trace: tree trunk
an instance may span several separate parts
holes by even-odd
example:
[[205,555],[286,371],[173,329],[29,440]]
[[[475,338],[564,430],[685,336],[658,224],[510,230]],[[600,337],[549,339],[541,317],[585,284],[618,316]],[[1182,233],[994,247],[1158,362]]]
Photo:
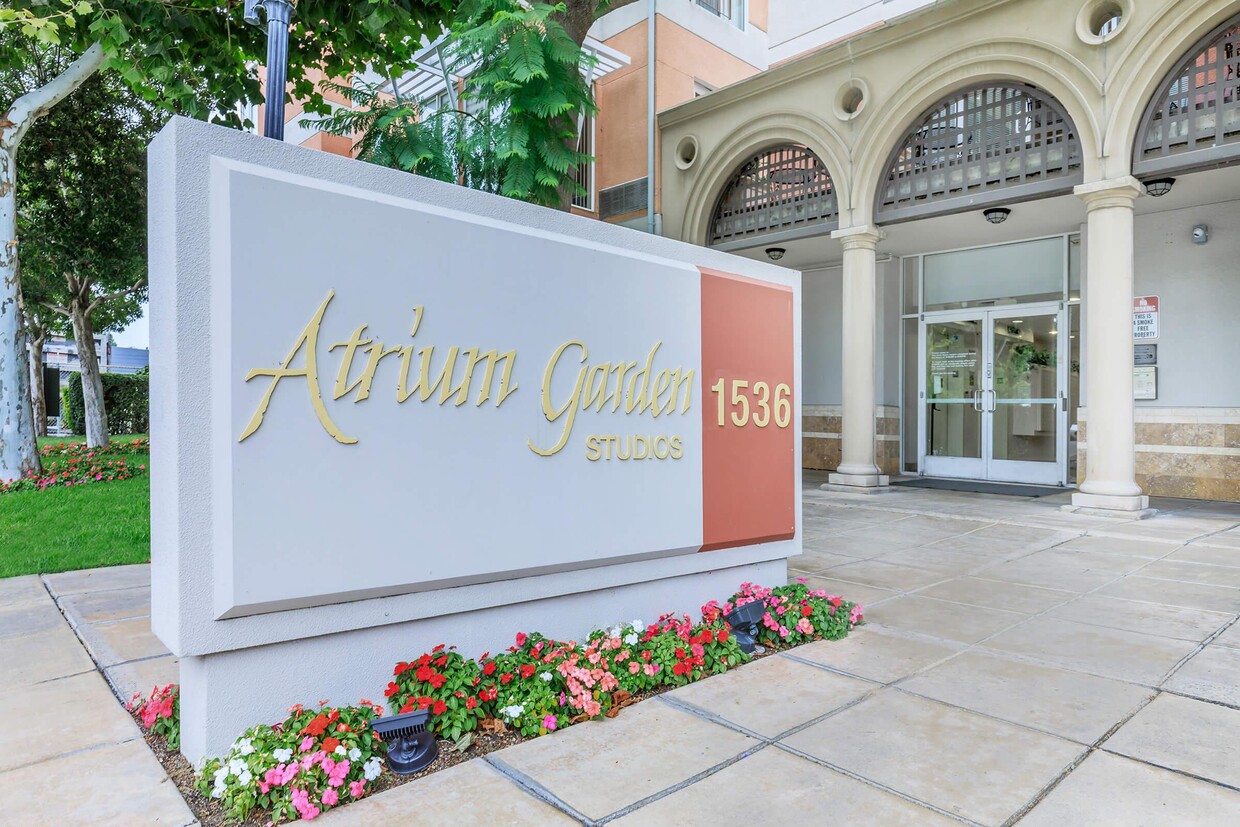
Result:
[[100,365],[95,347],[92,322],[76,300],[70,307],[73,331],[80,362],[87,446],[100,447],[107,445],[109,440],[106,411],[104,405]]
[[36,436],[47,437],[47,406],[44,373],[43,347],[46,340],[46,331],[44,330],[30,340],[31,391],[34,421],[34,429]]
[[97,42],[89,48],[60,75],[44,86],[20,97],[0,117],[0,480],[10,479],[41,470],[34,428],[34,417],[30,394],[25,335],[20,307],[20,293],[16,197],[16,162],[18,147],[25,134],[34,123],[102,66],[106,55]]
[[35,435],[27,365],[26,339],[20,303],[20,290],[17,252],[16,201],[15,197],[16,163],[15,153],[6,146],[0,152],[0,482],[40,472],[41,467]]

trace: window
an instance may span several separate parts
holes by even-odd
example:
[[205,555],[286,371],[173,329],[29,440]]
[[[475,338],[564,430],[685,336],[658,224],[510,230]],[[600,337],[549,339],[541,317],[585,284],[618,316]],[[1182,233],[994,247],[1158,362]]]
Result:
[[738,168],[724,188],[715,209],[708,242],[713,245],[774,231],[797,228],[805,225],[833,222],[839,218],[831,176],[819,158],[806,146],[790,144],[766,149],[752,157]]
[[745,29],[745,0],[694,0],[697,6],[716,16],[730,21],[740,29]]
[[[593,210],[593,199],[595,167],[595,161],[593,157],[576,168],[575,175],[576,183],[586,191],[574,195],[572,203],[575,207],[589,211]],[[586,116],[582,121],[578,141],[578,151],[589,156],[594,156],[595,135],[595,118]]]

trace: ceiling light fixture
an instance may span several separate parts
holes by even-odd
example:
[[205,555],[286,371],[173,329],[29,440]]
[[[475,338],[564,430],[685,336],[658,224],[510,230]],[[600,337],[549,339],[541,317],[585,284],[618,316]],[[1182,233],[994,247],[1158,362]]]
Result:
[[1145,187],[1148,194],[1154,197],[1161,197],[1171,191],[1176,179],[1171,177],[1167,177],[1152,180],[1145,183]]
[[779,247],[772,247],[765,250],[766,255],[773,261],[778,261],[782,259],[786,252],[785,248]]
[[993,208],[985,210],[983,214],[985,218],[989,223],[996,224],[1000,224],[1007,220],[1008,217],[1011,213],[1011,209],[999,207],[1001,208]]

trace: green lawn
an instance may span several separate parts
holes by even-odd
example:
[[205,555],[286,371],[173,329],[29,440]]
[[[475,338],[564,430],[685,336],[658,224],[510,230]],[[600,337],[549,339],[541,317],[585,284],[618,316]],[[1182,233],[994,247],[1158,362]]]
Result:
[[[27,574],[48,573],[113,565],[149,562],[150,548],[149,504],[150,500],[150,475],[143,475],[132,479],[66,488],[0,495],[0,578]],[[123,456],[130,465],[149,464],[149,454],[138,453]],[[79,438],[53,437],[40,440],[40,444],[83,441]],[[122,436],[112,439],[123,441],[135,438]]]

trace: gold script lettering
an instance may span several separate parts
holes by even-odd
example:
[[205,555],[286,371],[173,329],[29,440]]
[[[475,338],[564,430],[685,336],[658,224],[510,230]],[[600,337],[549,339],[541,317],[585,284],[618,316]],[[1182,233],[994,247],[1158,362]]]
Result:
[[[238,441],[243,442],[260,428],[274,391],[282,379],[292,377],[305,377],[312,406],[321,425],[340,444],[355,444],[357,440],[343,434],[328,414],[322,398],[318,380],[316,347],[323,316],[334,295],[334,290],[330,290],[327,296],[297,339],[278,369],[254,368],[245,377],[246,383],[259,376],[271,377],[272,381]],[[291,363],[304,345],[305,351],[304,368],[290,368]]]

